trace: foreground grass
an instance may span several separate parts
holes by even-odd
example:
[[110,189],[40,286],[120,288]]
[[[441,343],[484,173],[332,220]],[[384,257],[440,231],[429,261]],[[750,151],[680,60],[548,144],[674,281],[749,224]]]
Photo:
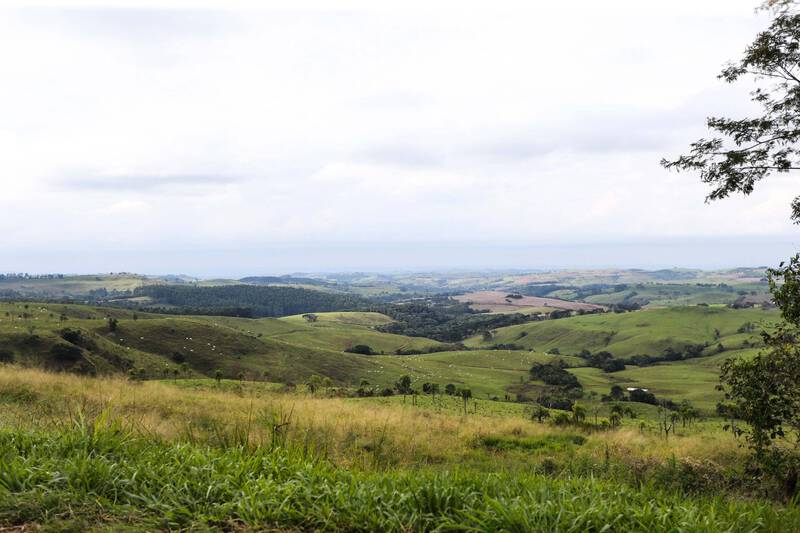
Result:
[[44,525],[54,530],[242,529],[247,530],[412,531],[434,530],[493,531],[800,531],[800,510],[759,500],[761,493],[741,472],[742,453],[730,437],[711,422],[693,425],[666,439],[632,424],[608,431],[531,422],[523,405],[485,400],[472,401],[465,417],[460,398],[339,398],[282,391],[279,384],[202,380],[132,382],[117,378],[89,378],[0,365],[0,526]]
[[421,396],[415,400],[401,397],[352,399],[277,392],[275,384],[226,382],[219,386],[211,380],[190,380],[134,382],[119,378],[89,378],[10,366],[0,366],[0,427],[46,432],[61,429],[80,413],[89,419],[107,415],[121,422],[126,430],[160,439],[223,446],[238,443],[256,446],[274,445],[276,424],[280,426],[281,438],[313,450],[340,465],[366,467],[467,464],[481,470],[532,468],[547,458],[562,467],[574,467],[578,455],[592,464],[584,469],[589,472],[608,457],[624,462],[637,457],[663,464],[672,459],[718,465],[719,470],[737,469],[743,458],[733,438],[711,422],[680,429],[674,437],[664,441],[653,428],[641,432],[641,419],[628,420],[617,430],[587,434],[587,442],[574,451],[553,454],[511,453],[495,454],[475,445],[482,437],[535,438],[572,433],[576,430],[531,422],[522,404],[471,399],[467,416],[463,416],[463,404],[458,398]]
[[0,432],[0,525],[42,524],[59,530],[108,529],[268,529],[334,531],[668,531],[784,531],[800,529],[800,513],[796,507],[776,508],[768,504],[735,502],[700,497],[688,498],[647,487],[636,489],[591,479],[551,479],[535,475],[408,472],[402,470],[379,473],[340,468],[293,447],[256,448],[244,447],[218,448],[135,437],[104,418],[92,424],[81,423],[59,432],[41,433],[8,430]]

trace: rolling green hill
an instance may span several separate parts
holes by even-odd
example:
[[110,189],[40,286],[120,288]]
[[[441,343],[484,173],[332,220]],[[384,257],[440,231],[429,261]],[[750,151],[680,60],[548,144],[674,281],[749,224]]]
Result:
[[255,320],[221,317],[215,317],[207,319],[255,335],[260,335],[299,346],[340,351],[359,345],[367,345],[375,352],[392,353],[399,349],[425,350],[443,345],[440,342],[422,337],[413,337],[376,331],[374,327],[392,322],[392,319],[379,313],[361,312],[332,312],[328,313],[315,313],[316,321],[310,323],[300,315],[296,315],[274,319],[268,318]]
[[[249,334],[209,317],[167,317],[110,308],[95,308],[79,305],[2,303],[0,307],[0,356],[24,365],[94,374],[125,372],[134,369],[148,377],[173,376],[176,369],[183,378],[188,372],[192,375],[211,376],[219,368],[225,377],[235,378],[242,372],[249,379],[263,379],[265,370],[270,378],[284,382],[303,382],[312,374],[326,375],[338,383],[352,384],[381,367],[371,358],[329,350],[291,344],[255,333]],[[106,316],[114,316],[118,321],[115,330],[111,331]],[[289,323],[279,322],[289,328],[296,327]]]
[[[467,341],[475,349],[406,356],[388,355],[399,348],[424,350],[442,346],[438,341],[379,332],[375,328],[392,321],[381,313],[353,312],[318,313],[314,322],[300,316],[257,319],[210,316],[176,316],[141,313],[123,309],[66,304],[21,303],[0,303],[0,360],[61,371],[101,374],[136,372],[147,378],[213,377],[218,368],[226,378],[236,379],[242,373],[247,380],[267,380],[285,383],[303,383],[313,374],[331,378],[335,384],[357,386],[363,379],[378,390],[390,387],[403,375],[410,375],[414,389],[420,390],[425,382],[468,388],[478,397],[511,395],[526,381],[531,364],[559,359],[570,365],[586,391],[605,395],[613,384],[650,388],[657,396],[675,400],[688,399],[709,413],[721,396],[715,389],[721,361],[728,356],[751,356],[758,348],[743,348],[743,342],[756,343],[759,322],[778,318],[776,313],[751,309],[737,310],[720,307],[690,307],[583,316],[525,324],[497,329],[490,342],[477,337]],[[623,371],[609,373],[585,366],[587,361],[577,356],[583,348],[595,352],[606,350],[621,358],[639,354],[659,355],[666,348],[678,349],[688,345],[707,344],[702,357],[644,367],[630,365]],[[387,355],[367,356],[345,353],[343,349],[361,343]],[[506,343],[527,346],[527,350],[486,350],[479,347],[491,343]],[[107,317],[118,320],[113,332]],[[560,355],[545,355],[557,347]],[[720,343],[726,350],[717,354]]]
[[576,375],[586,391],[607,395],[612,385],[618,385],[624,388],[629,387],[646,388],[660,398],[667,398],[675,401],[687,399],[708,415],[712,414],[717,402],[723,399],[723,393],[715,389],[719,383],[719,367],[724,360],[730,357],[751,357],[757,353],[757,348],[723,353],[713,356],[660,364],[645,367],[629,366],[626,370],[607,374],[600,369],[587,367],[568,369]]
[[94,294],[120,293],[130,291],[143,286],[162,282],[158,280],[135,274],[104,274],[98,275],[63,276],[59,275],[36,277],[12,277],[0,276],[0,293],[6,292],[20,296],[37,298],[48,297],[63,297],[86,296]]
[[648,310],[626,313],[607,313],[528,323],[494,330],[492,340],[484,340],[482,336],[473,337],[464,343],[468,346],[477,347],[503,343],[513,344],[542,351],[550,351],[556,349],[563,355],[576,355],[585,349],[592,352],[607,351],[618,357],[627,357],[635,355],[661,355],[666,348],[681,350],[688,345],[709,344],[703,355],[713,355],[721,343],[725,349],[741,348],[744,342],[758,342],[757,327],[752,332],[738,333],[743,326],[778,319],[778,312],[755,309],[733,309],[722,307],[695,306]]

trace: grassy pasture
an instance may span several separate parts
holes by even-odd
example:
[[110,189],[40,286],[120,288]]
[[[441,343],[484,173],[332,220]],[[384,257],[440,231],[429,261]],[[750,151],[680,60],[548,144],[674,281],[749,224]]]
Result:
[[800,527],[800,509],[772,504],[752,496],[742,499],[732,487],[743,453],[715,422],[696,423],[666,440],[628,420],[618,429],[596,432],[531,422],[523,410],[501,411],[503,403],[472,399],[465,417],[456,398],[417,398],[417,406],[399,397],[347,399],[279,392],[273,384],[192,380],[177,385],[168,381],[132,382],[118,378],[89,378],[0,365],[0,527],[45,527],[54,530],[264,529],[346,531],[413,531],[466,528],[476,531],[617,531],[788,531]]
[[[731,304],[742,296],[747,301],[762,303],[769,299],[766,283],[739,283],[725,287],[690,284],[667,283],[657,284],[650,283],[632,286],[625,290],[603,294],[594,295],[586,297],[585,301],[593,303],[610,305],[625,302],[631,303],[636,302],[647,307],[667,307],[690,306],[703,303],[710,304]],[[569,298],[570,294],[562,294],[561,297]]]
[[[442,387],[447,383],[452,383],[460,388],[470,388],[474,394],[481,397],[488,396],[496,396],[503,398],[507,387],[526,379],[530,368],[534,362],[551,362],[555,357],[540,353],[521,351],[491,350],[476,350],[472,351],[444,352],[424,355],[404,356],[380,356],[375,359],[393,365],[412,377],[415,383],[427,381],[437,383]],[[566,357],[567,362],[575,363],[578,359]]]
[[141,286],[163,282],[142,276],[130,274],[122,274],[118,275],[96,275],[66,276],[62,278],[50,279],[46,278],[24,279],[13,278],[0,280],[0,290],[11,290],[30,297],[45,296],[51,297],[87,295],[91,292],[104,289],[110,292],[119,292],[130,291]]
[[713,356],[660,364],[644,367],[629,366],[623,371],[608,373],[596,368],[575,368],[568,370],[578,377],[585,390],[607,395],[611,386],[616,384],[624,387],[636,387],[647,388],[657,396],[677,400],[687,399],[708,414],[712,414],[718,401],[723,399],[722,393],[716,390],[719,380],[719,367],[723,360],[730,357],[751,357],[757,353],[757,349],[726,352]]
[[210,320],[255,335],[261,335],[295,345],[328,350],[342,351],[355,345],[367,345],[377,352],[391,353],[399,349],[410,349],[423,350],[440,345],[440,342],[426,338],[405,336],[380,332],[373,328],[392,321],[389,317],[378,313],[356,312],[334,312],[330,313],[317,313],[317,322],[308,322],[299,315],[284,317],[277,319],[243,319],[216,317]]
[[[101,374],[126,371],[131,368],[142,369],[149,378],[158,377],[179,370],[183,378],[182,362],[186,364],[193,376],[212,376],[217,368],[227,377],[235,377],[242,373],[249,379],[262,379],[264,370],[275,380],[303,382],[312,374],[326,375],[338,383],[354,383],[365,375],[376,374],[381,365],[369,358],[332,350],[292,344],[253,333],[245,333],[227,324],[237,319],[163,316],[138,313],[135,321],[133,312],[112,308],[94,308],[80,305],[0,303],[0,349],[10,350],[18,362],[26,365],[66,369],[79,365],[86,371]],[[83,356],[79,361],[56,365],[49,355],[54,346],[66,344],[60,333],[65,328],[77,330],[92,344],[89,348],[81,347]],[[118,318],[116,331],[109,330],[106,314]],[[269,320],[269,324],[286,324]]]
[[[171,376],[177,369],[180,377],[211,377],[218,368],[226,378],[235,378],[242,372],[248,380],[278,380],[303,384],[312,374],[330,377],[338,385],[357,385],[362,379],[379,388],[390,387],[403,375],[407,373],[418,390],[425,381],[471,389],[478,398],[505,397],[509,388],[526,381],[531,363],[552,361],[554,357],[538,351],[476,350],[409,356],[360,356],[340,351],[354,344],[367,344],[376,350],[392,351],[400,347],[424,348],[438,344],[433,340],[380,333],[372,328],[390,319],[377,313],[320,313],[317,322],[309,324],[301,317],[256,320],[225,317],[177,317],[139,313],[134,321],[132,311],[76,305],[1,303],[0,308],[0,349],[10,350],[20,364],[65,370],[64,366],[54,365],[48,356],[54,345],[64,343],[59,332],[64,328],[81,330],[95,347],[83,350],[86,370],[105,374],[143,368],[148,378]],[[775,317],[773,312],[699,307],[585,316],[502,328],[495,332],[493,342],[535,345],[539,351],[558,347],[562,354],[577,353],[581,348],[606,349],[619,356],[640,353],[659,353],[662,346],[712,341],[709,352],[714,353],[717,342],[733,349],[747,339],[756,340],[756,333],[739,334],[736,330],[745,322]],[[656,395],[676,400],[689,399],[708,413],[721,397],[716,390],[719,362],[730,355],[752,354],[755,350],[726,350],[723,354],[641,368],[630,366],[625,371],[609,374],[590,368],[572,368],[587,391],[605,394],[613,384],[651,388]],[[581,366],[585,361],[567,354],[556,356],[572,366]],[[116,332],[109,332],[106,314],[119,319]],[[482,345],[482,339],[470,339],[470,344]],[[714,329],[720,329],[720,339],[714,339]]]
[[475,347],[500,343],[511,343],[541,351],[547,351],[557,348],[562,354],[577,355],[583,348],[595,352],[605,350],[618,357],[627,357],[635,355],[659,355],[668,347],[678,348],[691,344],[709,343],[708,355],[713,354],[719,343],[729,349],[740,349],[744,341],[759,342],[758,330],[742,334],[736,331],[747,322],[755,324],[778,320],[778,312],[755,309],[733,309],[722,307],[695,306],[660,309],[653,309],[630,313],[612,313],[578,316],[564,319],[536,322],[500,328],[493,331],[493,337],[489,342],[478,336],[468,339],[465,344]]

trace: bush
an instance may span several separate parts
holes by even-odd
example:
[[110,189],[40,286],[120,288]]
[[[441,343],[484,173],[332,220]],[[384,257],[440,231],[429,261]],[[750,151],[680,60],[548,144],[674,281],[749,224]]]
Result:
[[574,404],[573,400],[568,398],[543,395],[537,398],[536,402],[541,405],[553,409],[567,411],[571,411]]
[[530,370],[531,379],[535,380],[539,380],[549,385],[560,386],[568,388],[582,388],[576,376],[557,365],[535,363]]
[[657,406],[658,402],[654,394],[648,391],[645,391],[641,389],[635,389],[629,392],[629,400],[633,402],[645,403]]
[[369,345],[363,345],[359,344],[345,349],[344,352],[349,353],[364,355],[376,355],[376,352],[373,351]]
[[50,351],[50,354],[53,360],[60,363],[75,363],[83,358],[83,353],[81,349],[74,345],[63,343],[58,343],[53,346]]
[[77,345],[81,344],[83,338],[83,334],[80,330],[68,328],[64,328],[60,333],[61,338],[73,344]]

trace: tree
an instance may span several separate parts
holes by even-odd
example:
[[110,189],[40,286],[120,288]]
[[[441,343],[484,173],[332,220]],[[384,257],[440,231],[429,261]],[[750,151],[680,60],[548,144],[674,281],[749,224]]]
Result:
[[467,414],[467,408],[468,400],[472,397],[472,393],[470,389],[463,389],[459,392],[461,392],[461,396],[463,401],[464,413],[466,416]]
[[771,294],[776,305],[780,308],[783,319],[790,324],[800,325],[800,255],[796,255],[789,259],[788,264],[781,262],[778,268],[768,270],[768,278]]
[[407,375],[403,375],[395,384],[395,389],[401,394],[406,395],[411,393],[411,378]]
[[430,386],[430,393],[432,397],[432,400],[435,399],[437,393],[438,394],[440,389],[439,384],[435,383],[431,383]]
[[453,383],[449,383],[445,385],[445,394],[452,396],[455,395],[456,391],[456,387]]
[[668,409],[663,406],[659,406],[658,411],[659,424],[660,428],[664,433],[665,439],[669,439],[668,438],[670,431],[673,431],[677,418],[677,414],[671,413]]
[[[800,62],[800,15],[796,11],[797,2],[785,0],[769,0],[764,7],[776,9],[770,26],[758,35],[740,60],[727,66],[719,76],[727,82],[734,82],[746,77],[754,77],[760,84],[751,94],[751,100],[761,108],[760,116],[744,119],[710,118],[707,125],[718,135],[711,139],[701,139],[690,146],[690,153],[672,161],[662,160],[662,165],[670,169],[698,171],[702,181],[713,186],[706,200],[713,201],[737,193],[749,195],[759,181],[771,175],[797,170],[800,166],[800,79],[797,72]],[[726,403],[717,407],[719,411],[744,421],[745,425],[728,424],[728,428],[743,438],[752,451],[750,468],[781,483],[788,497],[797,493],[800,474],[800,454],[797,437],[800,433],[800,353],[797,340],[800,323],[800,256],[796,255],[775,269],[768,269],[770,290],[786,324],[778,326],[775,331],[762,333],[767,349],[751,360],[730,359],[722,364],[720,388],[725,392]],[[790,218],[800,224],[800,195],[792,200]]]
[[318,375],[315,374],[310,376],[306,383],[307,388],[311,394],[315,394],[316,390],[318,389],[322,382],[322,378]]
[[689,400],[684,400],[680,402],[678,408],[678,412],[680,415],[683,427],[685,428],[687,424],[691,425],[691,422],[695,419],[699,417],[699,411],[693,406]]
[[536,405],[533,409],[531,418],[533,419],[535,418],[540,424],[545,419],[550,417],[550,413],[547,409],[540,405]]
[[331,378],[327,376],[325,376],[322,380],[322,385],[327,389],[329,389],[333,386],[333,382]]
[[216,385],[220,385],[223,377],[223,373],[222,373],[221,369],[216,369],[214,374],[214,378],[218,384]]
[[108,328],[110,332],[115,332],[117,329],[118,325],[118,321],[116,318],[112,317],[108,317],[107,322],[108,324]]
[[754,468],[781,483],[787,496],[797,494],[800,471],[800,456],[797,438],[800,433],[800,353],[794,328],[785,326],[771,334],[764,332],[765,341],[772,349],[749,360],[729,359],[724,362],[721,369],[721,379],[727,402],[725,410],[746,422],[747,426],[728,424],[726,428],[743,437],[753,453]]
[[370,346],[361,344],[359,344],[345,349],[344,352],[357,354],[364,355],[377,355]]
[[623,407],[619,404],[615,404],[611,407],[609,419],[611,425],[615,427],[620,425],[624,415],[624,411]]
[[617,385],[613,385],[610,391],[610,395],[612,399],[618,401],[624,399],[624,391],[621,386]]
[[576,402],[572,407],[573,422],[576,424],[580,424],[585,420],[586,416],[586,411],[584,407],[580,405]]
[[[702,181],[712,186],[706,201],[722,199],[736,193],[747,195],[753,192],[756,183],[770,175],[800,169],[800,78],[796,71],[800,61],[800,15],[790,10],[783,10],[776,15],[768,28],[757,35],[740,60],[725,67],[718,77],[731,84],[747,76],[763,83],[751,93],[751,100],[761,107],[761,116],[739,119],[712,117],[707,120],[707,127],[716,133],[715,138],[701,139],[690,145],[689,153],[671,161],[664,159],[660,162],[665,168],[680,171],[698,171]],[[791,219],[800,224],[800,195],[791,202]]]

